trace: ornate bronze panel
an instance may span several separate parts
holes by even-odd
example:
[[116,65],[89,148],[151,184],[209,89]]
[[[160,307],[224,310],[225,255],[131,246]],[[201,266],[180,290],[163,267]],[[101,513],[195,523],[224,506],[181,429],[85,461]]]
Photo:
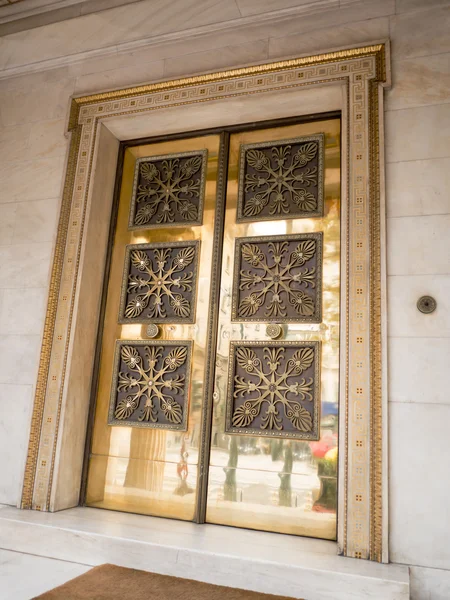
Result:
[[119,323],[194,323],[199,247],[199,241],[127,245],[119,317]]
[[306,440],[317,440],[319,436],[320,404],[320,341],[298,342],[240,342],[232,341],[230,350],[226,418],[226,433],[248,434]]
[[232,302],[232,321],[243,322],[251,321],[288,322],[304,322],[317,323],[322,321],[322,233],[311,233],[291,235],[236,238]]
[[129,220],[129,229],[143,229],[167,227],[168,223],[174,226],[190,226],[202,224],[207,158],[207,149],[199,151],[187,152],[137,159],[136,164],[132,197]]
[[237,214],[237,222],[282,219],[298,217],[323,217],[323,204],[324,134],[314,135],[273,142],[266,142],[242,145],[240,149],[239,183]]
[[192,342],[188,341],[127,341],[121,340],[116,342],[113,378],[110,401],[108,424],[165,429],[186,430],[187,426],[188,403]]

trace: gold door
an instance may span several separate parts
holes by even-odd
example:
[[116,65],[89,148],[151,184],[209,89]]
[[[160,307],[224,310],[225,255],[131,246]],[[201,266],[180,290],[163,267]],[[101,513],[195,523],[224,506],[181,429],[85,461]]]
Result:
[[335,119],[319,122],[233,134],[230,140],[226,214],[224,236],[212,434],[206,520],[210,522],[331,539],[336,536],[337,427],[339,352],[340,122]]
[[85,500],[88,506],[336,539],[337,424],[339,355],[340,119],[326,120],[250,131],[230,132],[128,147],[125,152],[101,338],[95,412]]
[[220,135],[197,137],[128,148],[125,153],[116,228],[113,244],[102,339],[98,386],[87,486],[86,503],[91,506],[190,520],[194,519],[198,490],[197,486],[207,328]]

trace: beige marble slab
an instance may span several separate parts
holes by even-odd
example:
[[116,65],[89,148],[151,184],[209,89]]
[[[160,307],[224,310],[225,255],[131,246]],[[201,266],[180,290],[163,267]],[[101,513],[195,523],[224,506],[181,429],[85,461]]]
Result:
[[68,55],[135,40],[143,37],[154,36],[239,18],[240,13],[234,0],[219,3],[215,0],[173,0],[169,3],[165,0],[145,0],[99,13],[95,13],[26,31],[8,35],[0,39],[0,67],[7,68],[23,64],[45,60],[54,56]]
[[388,163],[424,159],[450,157],[450,104],[441,104],[439,105],[390,111],[385,114],[386,150],[386,159]]
[[392,64],[392,76],[394,84],[391,89],[386,91],[386,110],[394,110],[424,105],[450,103],[450,52],[431,56],[419,57],[398,61],[394,60]]
[[116,88],[122,88],[150,83],[162,79],[164,75],[164,61],[160,60],[154,62],[137,65],[136,64],[121,68],[92,73],[78,77],[75,86],[75,95],[95,93],[101,91],[109,91]]
[[[0,384],[10,383],[20,385],[34,385],[36,377],[41,343],[41,335],[2,335],[0,338]],[[28,440],[28,431],[29,421],[28,417],[20,419],[21,426],[26,430],[26,440]],[[22,479],[23,470],[21,470],[15,475]]]
[[0,593],[2,600],[26,600],[50,590],[88,571],[91,567],[79,564],[61,561],[25,554],[0,550]]
[[410,567],[411,595],[411,600],[448,600],[450,597],[450,569],[446,570],[415,567]]
[[[388,335],[394,337],[434,337],[439,338],[450,337],[450,275],[421,275],[417,276],[388,276]],[[431,295],[437,300],[437,307],[434,313],[426,315],[419,312],[416,305],[419,298],[424,295]],[[404,372],[404,377],[408,376],[407,372]]]
[[294,7],[299,5],[314,4],[327,5],[334,4],[331,2],[324,2],[320,0],[237,0],[238,7],[242,16],[256,15],[267,12],[283,9]]
[[450,521],[448,517],[448,499],[450,492],[450,480],[446,466],[446,461],[448,450],[448,425],[450,421],[450,405],[407,403],[390,403],[389,412],[390,452],[390,559],[395,562],[438,568],[447,568],[450,563]]
[[3,127],[0,127],[0,164],[7,162],[21,160],[24,158],[28,145],[31,128],[31,124],[24,124],[22,125],[15,125]]
[[448,391],[450,387],[450,337],[444,338],[437,338],[391,337],[388,342],[389,358],[389,395],[390,401],[396,402],[429,403],[450,404],[450,395]]
[[16,289],[20,294],[24,288],[24,282],[26,282],[26,287],[37,288],[42,288],[47,287],[48,283],[50,262],[53,248],[52,242],[38,243],[30,243],[25,240],[20,244],[4,246],[0,246],[0,288]]
[[13,235],[11,243],[16,244],[21,244],[25,239],[28,242],[53,242],[55,238],[60,206],[60,198],[53,198],[49,199],[39,200],[24,202],[13,203],[16,209]]
[[9,204],[2,204],[0,211],[0,244],[1,246],[10,244],[13,238],[16,209],[17,208],[16,204],[11,203]]
[[230,46],[205,52],[190,54],[180,57],[176,57],[165,60],[164,74],[166,78],[174,78],[204,72],[224,69],[253,64],[264,61],[268,56],[268,42],[265,40],[257,40],[249,43],[236,46]]
[[387,210],[388,217],[450,213],[450,195],[448,191],[450,187],[450,158],[438,158],[427,160],[419,160],[391,163],[387,165],[386,174]]
[[304,31],[301,35],[297,33],[282,37],[271,37],[269,44],[269,58],[279,58],[288,55],[324,52],[332,48],[356,45],[375,40],[386,39],[389,35],[389,17],[381,17],[372,19],[330,26],[323,28],[312,28],[312,31]]
[[52,158],[41,158],[33,160],[13,162],[0,165],[0,204],[18,201],[24,201],[46,199],[60,196],[64,174],[65,156],[57,156]]
[[445,215],[415,216],[388,218],[387,223],[387,242],[389,249],[387,265],[388,275],[419,275],[450,274],[450,214]]
[[[0,86],[0,125],[4,126],[21,125],[25,123],[51,119],[62,118],[66,116],[68,105],[68,100],[74,89],[74,80],[69,80],[71,79],[54,82],[50,85],[45,85],[45,81],[43,81],[35,87],[28,86],[4,90]],[[0,39],[0,55],[1,53],[1,37]]]
[[423,4],[428,10],[414,11],[396,15],[391,17],[391,24],[390,33],[394,60],[450,52],[450,37],[448,33],[450,29],[450,6],[447,1],[442,7],[429,6],[428,1]]
[[[28,423],[31,416],[33,393],[33,385],[20,385],[16,383],[8,384],[0,383],[0,454],[1,458],[0,469],[0,502],[16,505],[20,496],[23,479],[22,475],[27,451],[29,434]],[[2,589],[2,576],[0,567],[0,596],[3,600]]]
[[41,335],[47,300],[48,292],[47,288],[27,288],[26,293],[21,293],[16,289],[4,289],[3,294],[2,303],[0,309],[0,335]]
[[37,158],[51,158],[59,156],[65,156],[68,150],[69,140],[66,134],[66,120],[63,118],[50,120],[40,121],[31,125],[31,130],[26,153],[24,154],[24,158],[33,160]]

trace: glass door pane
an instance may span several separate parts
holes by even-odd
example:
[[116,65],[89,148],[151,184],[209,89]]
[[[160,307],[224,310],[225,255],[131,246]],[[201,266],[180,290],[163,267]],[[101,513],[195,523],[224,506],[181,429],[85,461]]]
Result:
[[217,134],[131,147],[125,151],[116,229],[114,235],[102,337],[98,387],[92,445],[89,466],[86,503],[90,506],[192,520],[196,511],[198,459],[204,391],[203,387],[216,197],[216,187],[220,138]]
[[337,461],[339,363],[340,230],[340,119],[322,121],[233,134],[230,143],[219,318],[207,507],[207,522],[331,539],[336,539]]

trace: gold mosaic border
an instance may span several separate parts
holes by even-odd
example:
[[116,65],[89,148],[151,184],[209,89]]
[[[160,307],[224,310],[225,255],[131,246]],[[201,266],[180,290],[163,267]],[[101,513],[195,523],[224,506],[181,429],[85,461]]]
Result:
[[346,83],[349,101],[347,135],[349,144],[347,257],[348,327],[343,333],[343,343],[349,346],[342,375],[345,379],[346,398],[341,398],[341,408],[346,416],[344,438],[348,451],[342,459],[346,467],[340,494],[344,509],[343,539],[337,541],[344,554],[357,558],[386,559],[386,550],[383,546],[383,520],[387,517],[382,502],[383,457],[382,452],[383,402],[382,398],[380,212],[379,116],[381,109],[379,87],[387,83],[386,44],[376,44],[358,48],[160,83],[73,99],[69,121],[72,137],[50,286],[49,298],[32,419],[32,423],[21,507],[49,511],[59,426],[80,255],[98,123],[106,117],[125,116],[159,109],[239,96],[340,81]]

